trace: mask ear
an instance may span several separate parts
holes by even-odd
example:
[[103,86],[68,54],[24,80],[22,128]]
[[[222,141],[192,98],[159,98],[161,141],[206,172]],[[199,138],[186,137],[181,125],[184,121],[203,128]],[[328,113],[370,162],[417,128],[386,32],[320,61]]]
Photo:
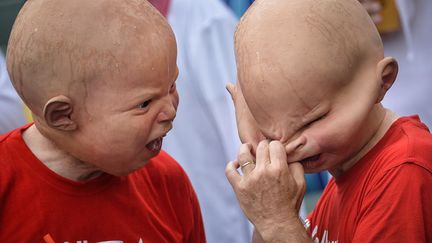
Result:
[[398,64],[396,60],[391,57],[387,57],[383,59],[377,64],[377,73],[378,81],[380,81],[380,87],[376,103],[380,103],[383,99],[386,93],[392,86],[397,76],[398,70]]
[[71,101],[67,96],[60,95],[50,99],[45,105],[44,108],[43,113],[46,124],[50,127],[58,130],[67,131],[72,131],[77,129],[77,124],[71,117],[73,110],[73,105]]

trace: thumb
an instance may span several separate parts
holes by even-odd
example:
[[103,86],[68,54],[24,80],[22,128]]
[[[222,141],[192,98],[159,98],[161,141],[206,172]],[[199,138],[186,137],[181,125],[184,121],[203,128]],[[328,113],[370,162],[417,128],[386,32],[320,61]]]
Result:
[[298,188],[298,194],[299,197],[296,204],[296,209],[299,210],[301,205],[302,200],[304,196],[306,189],[306,182],[304,174],[304,169],[300,162],[296,162],[294,163],[289,163],[288,166],[289,166],[290,172]]
[[300,188],[305,189],[306,184],[305,182],[304,169],[301,163],[297,162],[293,162],[295,163],[289,163],[288,165],[291,173],[296,183]]

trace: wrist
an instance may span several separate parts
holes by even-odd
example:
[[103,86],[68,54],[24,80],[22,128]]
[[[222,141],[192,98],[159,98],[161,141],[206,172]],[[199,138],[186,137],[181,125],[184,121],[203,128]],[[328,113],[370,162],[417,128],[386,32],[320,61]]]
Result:
[[311,242],[311,240],[303,225],[302,220],[296,214],[295,216],[291,216],[283,220],[268,222],[264,223],[260,225],[256,225],[256,228],[259,233],[264,241],[264,242],[269,243],[295,242]]

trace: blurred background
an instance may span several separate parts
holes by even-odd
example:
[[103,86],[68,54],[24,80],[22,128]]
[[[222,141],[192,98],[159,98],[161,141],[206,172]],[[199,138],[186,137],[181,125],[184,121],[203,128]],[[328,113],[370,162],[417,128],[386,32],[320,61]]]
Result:
[[[233,39],[236,23],[254,0],[150,0],[169,21],[176,35],[178,47],[178,64],[180,72],[179,79],[177,83],[181,101],[174,127],[164,143],[164,149],[174,156],[185,169],[191,179],[201,204],[208,243],[220,242],[243,243],[251,241],[251,226],[241,212],[231,188],[224,175],[225,164],[234,158],[239,144],[235,122],[233,106],[225,88],[227,82],[236,82],[236,74],[233,43]],[[432,0],[359,0],[370,14],[382,36],[386,55],[396,57],[400,66],[397,81],[384,99],[384,105],[401,115],[418,114],[425,124],[432,128],[432,60]],[[2,133],[31,121],[29,113],[19,99],[9,81],[3,57],[0,56],[0,132]],[[26,0],[0,0],[0,38],[1,56],[5,53],[9,35],[14,19]],[[329,178],[328,172],[307,175],[307,191],[302,210],[303,217],[313,208]]]
[[11,29],[16,16],[18,12],[22,6],[24,4],[25,0],[0,0],[0,46],[2,49],[4,54],[6,50],[6,47],[10,32]]

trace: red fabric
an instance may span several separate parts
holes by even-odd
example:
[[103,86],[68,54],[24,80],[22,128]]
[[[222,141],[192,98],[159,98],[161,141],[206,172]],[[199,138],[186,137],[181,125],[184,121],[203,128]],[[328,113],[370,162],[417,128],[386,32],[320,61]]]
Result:
[[59,176],[47,168],[33,155],[24,142],[21,133],[27,126],[0,137],[0,242],[47,242],[51,239],[55,242],[85,242],[89,243],[106,241],[139,242],[205,242],[203,225],[199,206],[195,193],[186,175],[180,166],[167,154],[163,151],[143,168],[127,176],[119,177],[104,175],[90,181],[83,183],[74,182]]
[[314,211],[309,217],[309,230],[315,242],[337,242],[341,243],[350,242],[432,242],[432,136],[425,125],[421,123],[417,116],[401,118],[394,123],[386,134],[376,146],[352,168],[336,180],[332,179],[326,188]]
[[163,16],[167,17],[169,8],[171,1],[169,0],[149,0],[150,3],[160,11]]

